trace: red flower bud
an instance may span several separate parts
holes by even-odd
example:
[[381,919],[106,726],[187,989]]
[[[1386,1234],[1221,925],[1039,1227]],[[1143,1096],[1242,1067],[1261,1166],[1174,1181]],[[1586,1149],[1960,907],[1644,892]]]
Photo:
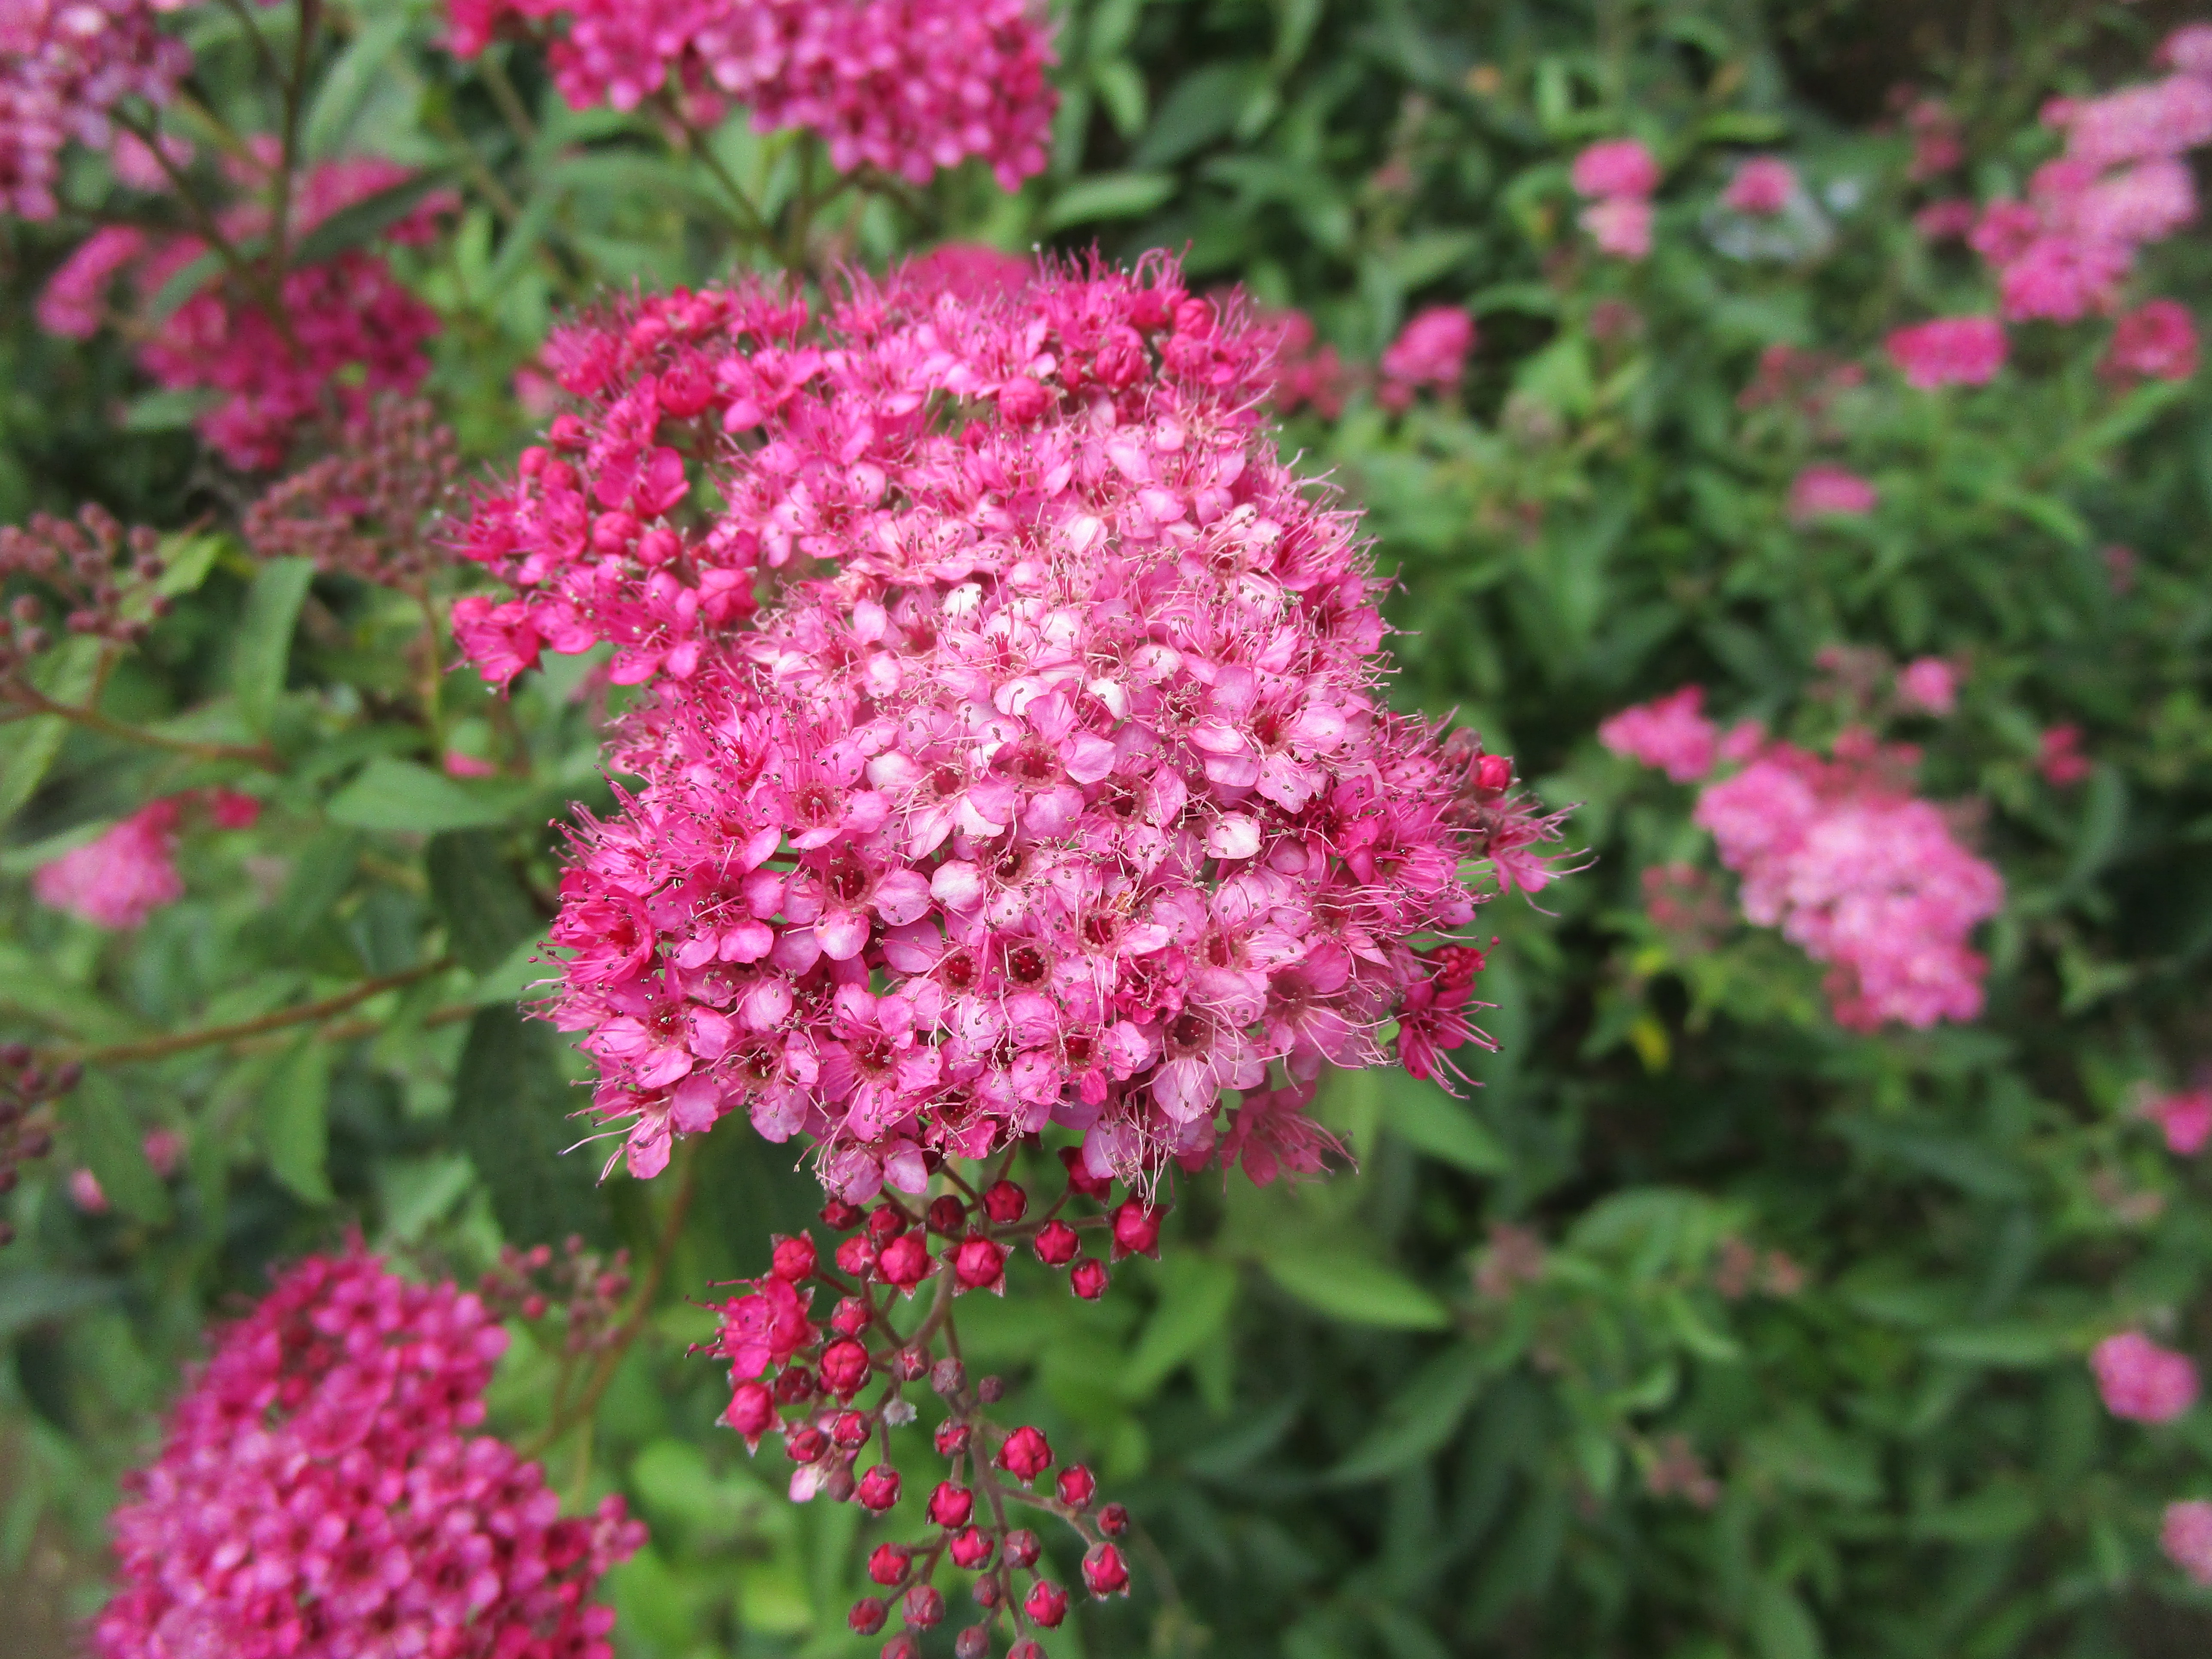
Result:
[[995,1609],[1000,1605],[1002,1599],[1000,1582],[997,1575],[987,1573],[977,1579],[971,1590],[971,1595],[977,1606],[988,1609]]
[[1006,1659],[1045,1659],[1044,1650],[1035,1640],[1025,1638],[1013,1645],[1009,1650]]
[[831,1344],[823,1353],[820,1363],[823,1384],[840,1398],[848,1398],[866,1382],[871,1368],[867,1350],[860,1342],[848,1338]]
[[818,1490],[834,1502],[841,1503],[851,1500],[855,1494],[856,1484],[851,1465],[848,1462],[839,1460],[830,1463],[820,1480]]
[[1076,1296],[1084,1300],[1097,1300],[1104,1294],[1110,1279],[1106,1265],[1095,1257],[1088,1257],[1077,1264],[1071,1273],[1071,1288]]
[[865,1237],[857,1235],[841,1241],[835,1253],[835,1262],[842,1272],[855,1278],[865,1279],[876,1266],[877,1250],[873,1243]]
[[852,1449],[866,1443],[872,1429],[868,1417],[857,1411],[847,1411],[838,1414],[831,1424],[830,1433],[833,1442],[841,1448]]
[[1079,1464],[1063,1468],[1057,1479],[1058,1493],[1062,1502],[1079,1510],[1088,1505],[1095,1495],[1096,1486],[1094,1477],[1085,1466]]
[[1006,1249],[980,1236],[972,1236],[962,1241],[950,1254],[958,1286],[962,1290],[988,1289],[1003,1294]]
[[846,1231],[859,1224],[864,1218],[864,1212],[856,1206],[842,1199],[832,1197],[824,1206],[819,1214],[821,1221],[833,1231]]
[[1111,1543],[1099,1543],[1086,1553],[1082,1565],[1086,1585],[1093,1596],[1103,1597],[1118,1591],[1127,1591],[1128,1575],[1119,1549]]
[[[898,1472],[887,1464],[878,1463],[861,1475],[857,1489],[857,1497],[863,1507],[873,1512],[880,1513],[894,1506],[898,1500],[901,1483]],[[896,1582],[898,1575],[895,1573],[890,1580],[878,1579],[881,1583]],[[883,1546],[878,1552],[878,1555],[890,1546]]]
[[1039,1579],[1031,1588],[1024,1600],[1024,1611],[1032,1621],[1048,1629],[1057,1627],[1064,1620],[1068,1603],[1066,1591],[1048,1580]]
[[1025,1425],[1012,1431],[994,1460],[996,1467],[1006,1470],[1026,1486],[1052,1464],[1053,1456],[1046,1437],[1036,1427]]
[[1041,1554],[1041,1543],[1036,1534],[1028,1528],[1017,1528],[1007,1533],[1003,1541],[1004,1557],[1011,1566],[1025,1569],[1034,1565]]
[[864,1298],[848,1297],[841,1299],[830,1321],[832,1328],[844,1337],[857,1337],[867,1326],[873,1315],[869,1304]]
[[939,1482],[932,1493],[927,1511],[933,1524],[949,1528],[965,1527],[972,1516],[974,1500],[971,1490],[950,1481]]
[[1474,781],[1478,789],[1486,793],[1501,793],[1510,789],[1513,781],[1513,764],[1510,757],[1485,754],[1475,765]]
[[1080,1247],[1079,1237],[1073,1227],[1057,1219],[1044,1224],[1033,1240],[1033,1248],[1040,1261],[1050,1267],[1063,1266],[1073,1260]]
[[1142,1254],[1156,1260],[1158,1255],[1159,1212],[1133,1196],[1125,1200],[1112,1213],[1113,1247],[1111,1258],[1116,1261],[1131,1254]]
[[927,1210],[927,1224],[929,1231],[948,1237],[955,1236],[963,1230],[966,1219],[966,1207],[959,1199],[951,1194],[944,1194],[933,1200]]
[[805,1365],[791,1365],[777,1376],[774,1389],[775,1400],[781,1404],[791,1404],[804,1401],[814,1393],[814,1379],[810,1370]]
[[828,1437],[817,1428],[808,1425],[789,1431],[787,1435],[787,1452],[791,1461],[801,1464],[810,1464],[825,1455],[830,1449]]
[[810,1235],[803,1233],[795,1237],[775,1240],[772,1253],[772,1272],[775,1277],[796,1284],[811,1276],[817,1264],[817,1249]]
[[1009,1180],[1001,1179],[988,1189],[982,1196],[983,1206],[991,1221],[1000,1225],[1010,1225],[1020,1221],[1027,1211],[1028,1197],[1024,1188]]
[[907,1230],[908,1223],[904,1214],[886,1204],[870,1213],[866,1224],[866,1236],[879,1246],[901,1235]]
[[1097,1523],[1101,1532],[1107,1535],[1118,1537],[1127,1532],[1130,1519],[1126,1508],[1118,1503],[1106,1504],[1098,1513]]
[[1103,1200],[1111,1194],[1111,1177],[1093,1176],[1080,1166],[1081,1152],[1077,1148],[1062,1147],[1057,1154],[1067,1171],[1069,1188],[1079,1195]]
[[882,1599],[872,1597],[865,1597],[854,1602],[848,1613],[848,1626],[857,1635],[872,1635],[882,1629],[887,1620],[888,1610]]
[[921,1238],[908,1235],[895,1238],[884,1247],[878,1262],[878,1272],[885,1281],[908,1293],[929,1273],[932,1266],[928,1249]]
[[769,1388],[757,1381],[749,1381],[738,1385],[722,1420],[752,1444],[777,1423],[777,1415]]
[[930,1382],[933,1390],[941,1396],[949,1397],[958,1392],[965,1384],[964,1367],[959,1358],[948,1357],[935,1362],[931,1367]]
[[910,1632],[902,1632],[886,1643],[880,1651],[880,1659],[921,1659],[921,1650],[917,1638]]
[[[878,1545],[870,1556],[867,1565],[868,1576],[876,1583],[887,1587],[897,1584],[908,1571],[911,1553],[905,1547],[887,1542]],[[878,1465],[876,1469],[881,1470],[884,1466]],[[896,1471],[891,1474],[896,1482]]]
[[954,1649],[955,1659],[988,1659],[990,1647],[990,1633],[988,1626],[978,1625],[964,1628],[957,1634]]
[[963,1569],[974,1570],[981,1567],[988,1562],[994,1552],[994,1543],[991,1536],[971,1525],[955,1535],[950,1542],[949,1552],[955,1564]]
[[949,1419],[939,1426],[935,1433],[935,1447],[939,1455],[949,1459],[965,1451],[970,1443],[971,1431],[968,1425],[955,1420]]
[[909,1588],[903,1599],[902,1612],[906,1621],[911,1627],[927,1628],[941,1621],[945,1609],[942,1594],[933,1585],[921,1584]]

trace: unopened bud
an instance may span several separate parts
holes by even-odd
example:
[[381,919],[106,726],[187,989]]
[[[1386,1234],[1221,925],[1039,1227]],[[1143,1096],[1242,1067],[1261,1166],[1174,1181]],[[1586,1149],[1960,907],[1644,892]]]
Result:
[[950,1396],[957,1393],[964,1386],[965,1379],[964,1367],[957,1358],[947,1357],[936,1362],[930,1373],[930,1384],[933,1391],[942,1396]]
[[988,1375],[979,1380],[976,1385],[977,1399],[985,1405],[995,1404],[1004,1397],[1005,1385],[1003,1379],[994,1375]]
[[928,1249],[921,1238],[908,1234],[894,1238],[883,1247],[876,1267],[884,1280],[908,1293],[929,1273],[932,1266]]
[[1126,1592],[1129,1576],[1118,1548],[1112,1543],[1099,1543],[1085,1556],[1083,1570],[1086,1585],[1093,1597],[1102,1597],[1118,1592]]
[[964,1570],[977,1570],[988,1562],[994,1553],[994,1542],[990,1535],[971,1525],[955,1535],[949,1545],[949,1553],[955,1564]]
[[941,1593],[933,1585],[922,1584],[912,1587],[906,1592],[902,1603],[902,1615],[909,1626],[919,1628],[928,1628],[942,1621],[945,1606]]
[[881,1630],[887,1620],[888,1610],[884,1601],[877,1597],[865,1597],[854,1602],[848,1613],[848,1626],[857,1635],[872,1635]]
[[796,1284],[811,1276],[816,1269],[817,1260],[816,1246],[811,1236],[803,1233],[795,1237],[780,1239],[774,1243],[771,1272],[775,1278]]
[[1129,1518],[1125,1507],[1118,1503],[1106,1504],[1099,1512],[1096,1521],[1100,1531],[1109,1536],[1117,1537],[1126,1533],[1129,1524]]
[[1040,1579],[1032,1586],[1024,1601],[1024,1611],[1032,1621],[1048,1629],[1057,1627],[1064,1620],[1068,1603],[1066,1591],[1048,1580]]
[[939,1483],[932,1494],[927,1509],[928,1517],[933,1524],[948,1528],[957,1528],[967,1526],[973,1513],[974,1496],[971,1490],[948,1480]]
[[1009,1225],[1020,1222],[1026,1212],[1029,1200],[1025,1190],[1014,1182],[1002,1179],[995,1183],[984,1193],[982,1199],[983,1206],[991,1221],[1000,1225]]
[[1048,1267],[1061,1267],[1073,1260],[1080,1249],[1080,1239],[1075,1230],[1066,1223],[1055,1219],[1044,1224],[1032,1240],[1032,1247],[1039,1260]]
[[990,1645],[988,1627],[981,1624],[963,1628],[956,1638],[954,1659],[988,1659]]
[[886,1542],[878,1546],[870,1556],[867,1566],[868,1575],[874,1583],[887,1587],[897,1584],[904,1577],[909,1565],[910,1552],[904,1547]]
[[1071,1289],[1079,1298],[1096,1301],[1105,1293],[1110,1277],[1106,1264],[1093,1256],[1077,1263],[1071,1274]]
[[1041,1554],[1041,1543],[1036,1533],[1027,1528],[1017,1528],[1008,1532],[1003,1540],[1002,1547],[1006,1560],[1015,1568],[1025,1569],[1033,1565]]
[[966,1208],[959,1199],[951,1194],[945,1194],[933,1200],[927,1208],[927,1223],[929,1231],[948,1237],[958,1234],[965,1227]]
[[935,1447],[939,1455],[949,1459],[967,1451],[971,1439],[971,1431],[968,1425],[957,1420],[949,1419],[937,1428],[934,1438]]
[[[860,1477],[856,1491],[857,1496],[863,1507],[873,1512],[881,1513],[893,1507],[898,1500],[901,1481],[898,1472],[887,1464],[879,1463],[873,1466]],[[899,1574],[894,1573],[892,1578],[878,1582],[895,1583]],[[900,1571],[903,1571],[902,1559]]]
[[1091,1503],[1096,1490],[1095,1480],[1085,1465],[1077,1464],[1062,1469],[1057,1479],[1058,1495],[1062,1502],[1075,1509],[1082,1509]]

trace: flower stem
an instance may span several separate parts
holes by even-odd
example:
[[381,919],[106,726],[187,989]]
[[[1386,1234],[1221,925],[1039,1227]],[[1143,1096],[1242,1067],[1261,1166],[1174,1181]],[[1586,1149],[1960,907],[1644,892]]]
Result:
[[453,965],[451,958],[443,957],[416,967],[365,981],[327,998],[239,1022],[58,1054],[57,1059],[89,1065],[118,1064],[154,1060],[200,1048],[236,1042],[297,1024],[317,1023],[344,1012],[385,992],[401,988],[445,971]]
[[17,680],[5,688],[4,697],[24,705],[33,714],[54,716],[118,740],[148,746],[201,760],[243,762],[275,773],[286,769],[283,760],[268,744],[241,745],[179,738],[113,720],[93,708],[56,701],[27,684]]

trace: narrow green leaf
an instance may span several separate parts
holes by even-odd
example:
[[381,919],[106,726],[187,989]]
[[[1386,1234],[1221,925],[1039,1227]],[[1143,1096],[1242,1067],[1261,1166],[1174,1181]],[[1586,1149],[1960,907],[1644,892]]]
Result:
[[432,899],[446,922],[453,953],[464,965],[480,973],[498,967],[520,943],[534,936],[543,925],[541,917],[501,853],[497,838],[484,830],[448,831],[433,837],[425,853]]
[[[68,723],[59,716],[43,715],[0,725],[0,823],[11,817],[35,793],[61,748]],[[100,642],[88,636],[74,636],[40,665],[33,681],[46,696],[63,703],[81,704],[92,694],[97,678]]]
[[404,40],[412,20],[404,10],[396,10],[364,24],[324,75],[303,127],[304,149],[307,155],[321,159],[340,153],[346,137],[379,82],[389,60]]
[[272,1176],[289,1190],[308,1204],[328,1204],[334,1197],[328,1179],[328,1102],[331,1055],[328,1046],[312,1036],[301,1039],[271,1074],[262,1092],[258,1124],[264,1154]]
[[1760,1659],[1822,1659],[1824,1649],[1817,1626],[1798,1596],[1787,1586],[1763,1580],[1753,1587],[1748,1613],[1749,1632]]
[[429,193],[448,183],[449,169],[434,167],[358,201],[321,221],[292,248],[292,264],[300,267],[324,262],[369,241],[413,211]]
[[1418,1284],[1395,1270],[1342,1249],[1301,1247],[1268,1253],[1261,1264],[1284,1290],[1321,1312],[1344,1322],[1404,1329],[1440,1329],[1450,1324],[1449,1311],[1443,1303]]
[[119,1281],[86,1275],[50,1273],[29,1269],[0,1273],[0,1343],[30,1328],[115,1297],[121,1291]]
[[222,403],[222,394],[197,387],[154,391],[131,400],[122,410],[120,429],[135,434],[185,430],[202,416]]
[[1211,1256],[1186,1253],[1162,1264],[1163,1294],[1158,1306],[1117,1379],[1124,1398],[1133,1401],[1148,1397],[1177,1369],[1225,1328],[1235,1301],[1238,1276],[1233,1266]]
[[1043,218],[1046,230],[1055,231],[1084,223],[1139,216],[1160,206],[1176,189],[1174,175],[1163,173],[1119,173],[1089,176],[1069,185],[1056,196]]
[[113,1206],[131,1218],[153,1225],[167,1224],[173,1213],[167,1192],[144,1154],[142,1133],[125,1105],[111,1075],[97,1073],[88,1075],[67,1103],[64,1115],[79,1154]]
[[1455,1100],[1432,1083],[1425,1083],[1401,1073],[1391,1073],[1382,1079],[1383,1123],[1389,1131],[1419,1151],[1472,1173],[1489,1176],[1510,1169],[1513,1160],[1504,1146],[1465,1103]]
[[514,786],[493,783],[464,783],[412,763],[381,757],[373,759],[331,802],[328,814],[334,822],[362,829],[434,834],[450,830],[486,828],[507,823],[523,798]]
[[574,1115],[587,1097],[568,1086],[560,1070],[557,1036],[543,1023],[526,1020],[512,1006],[490,1006],[474,1016],[455,1072],[453,1123],[455,1140],[471,1158],[490,1197],[493,1212],[508,1240],[521,1245],[557,1241],[573,1233],[601,1242],[611,1233],[606,1202],[596,1182],[603,1154],[597,1143],[576,1147],[588,1130]]
[[1923,1348],[1932,1356],[1955,1362],[2002,1368],[2033,1368],[2050,1364],[2067,1350],[2063,1334],[2057,1329],[2014,1322],[1931,1332],[1921,1340]]
[[1329,1474],[1331,1484],[1349,1485],[1387,1476],[1431,1455],[1449,1440],[1480,1392],[1488,1366],[1483,1349],[1464,1342],[1443,1351],[1425,1363],[1384,1407],[1380,1418]]
[[312,561],[301,558],[271,561],[260,568],[250,589],[231,659],[231,684],[240,720],[256,735],[265,735],[283,686],[297,618],[314,573]]
[[189,262],[168,276],[147,308],[146,322],[156,325],[168,319],[222,270],[225,263],[222,255],[210,250]]

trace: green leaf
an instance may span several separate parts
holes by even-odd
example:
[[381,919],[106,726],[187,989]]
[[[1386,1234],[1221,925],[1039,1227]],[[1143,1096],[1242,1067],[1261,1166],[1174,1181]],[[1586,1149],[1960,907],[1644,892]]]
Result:
[[296,622],[315,570],[312,561],[302,558],[272,561],[261,566],[250,589],[231,657],[231,685],[240,720],[256,736],[265,736],[284,684]]
[[179,388],[149,392],[131,400],[122,411],[119,428],[125,432],[145,433],[185,430],[224,400],[221,393],[202,388]]
[[1748,1611],[1749,1632],[1760,1659],[1822,1659],[1824,1650],[1817,1626],[1798,1596],[1787,1586],[1764,1580],[1753,1585]]
[[1116,173],[1085,177],[1060,191],[1044,215],[1044,229],[1056,231],[1083,223],[1139,216],[1154,210],[1168,199],[1176,185],[1174,175],[1163,173]]
[[446,922],[453,954],[465,966],[480,973],[498,967],[520,943],[534,936],[543,925],[539,915],[501,852],[498,839],[487,830],[453,830],[434,836],[425,852],[432,900]]
[[1441,1329],[1450,1324],[1449,1311],[1444,1304],[1414,1281],[1392,1268],[1353,1254],[1351,1249],[1301,1246],[1271,1251],[1261,1261],[1268,1274],[1286,1291],[1321,1312],[1344,1322],[1404,1329]]
[[272,1175],[283,1187],[307,1203],[323,1206],[334,1200],[328,1178],[328,1103],[331,1056],[330,1047],[312,1035],[301,1039],[273,1071],[263,1089],[258,1124],[264,1155]]
[[1389,1132],[1420,1152],[1474,1174],[1500,1174],[1511,1167],[1511,1155],[1492,1133],[1475,1117],[1468,1106],[1454,1099],[1436,1085],[1395,1072],[1382,1077],[1383,1123]]
[[1092,82],[1116,129],[1124,138],[1133,137],[1144,128],[1149,101],[1147,88],[1140,73],[1127,58],[1118,58],[1097,65],[1092,71]]
[[302,129],[304,153],[318,159],[338,154],[346,137],[385,72],[386,65],[405,40],[411,21],[404,10],[395,10],[363,25],[325,73]]
[[382,756],[372,760],[331,802],[328,813],[332,821],[361,829],[434,834],[451,830],[484,828],[506,823],[519,808],[523,794],[514,784],[471,783],[453,779],[415,763]]
[[117,1297],[122,1289],[119,1281],[86,1275],[51,1273],[28,1269],[0,1273],[0,1343],[27,1329]]
[[2033,1368],[2051,1363],[2065,1352],[2067,1345],[2061,1331],[2019,1321],[1931,1332],[1921,1340],[1923,1350],[1934,1357],[1959,1363],[2002,1368]]
[[1410,236],[1383,256],[1383,263],[1401,289],[1410,291],[1424,287],[1459,266],[1480,249],[1481,239],[1473,232],[1450,231]]
[[[0,725],[0,823],[13,817],[36,792],[60,749],[69,725],[60,715],[41,715]],[[79,706],[91,696],[97,681],[100,642],[88,636],[74,636],[40,662],[32,678],[40,690],[56,702]]]
[[1178,82],[1162,101],[1157,115],[1132,154],[1132,165],[1139,169],[1152,169],[1172,165],[1230,133],[1251,79],[1250,70],[1239,64],[1213,64],[1197,70]]
[[576,1234],[603,1243],[611,1232],[608,1207],[596,1180],[601,1154],[596,1142],[569,1151],[588,1131],[575,1117],[587,1097],[567,1085],[561,1072],[558,1038],[544,1023],[526,1020],[511,1006],[483,1008],[472,1019],[455,1073],[453,1121],[455,1140],[470,1154],[489,1194],[494,1213],[508,1241],[525,1246]]
[[1385,1407],[1375,1424],[1328,1475],[1331,1484],[1349,1485],[1389,1475],[1430,1456],[1450,1439],[1477,1397],[1488,1368],[1483,1348],[1462,1342],[1430,1358]]
[[97,1072],[87,1076],[67,1103],[64,1117],[72,1133],[77,1152],[112,1204],[130,1218],[155,1226],[170,1220],[172,1210],[167,1189],[144,1154],[142,1133],[121,1100],[112,1075]]
[[1238,1273],[1231,1265],[1212,1256],[1188,1254],[1170,1258],[1158,1270],[1164,1290],[1158,1307],[1117,1380],[1123,1398],[1133,1401],[1147,1398],[1179,1367],[1226,1328],[1237,1288]]
[[428,195],[448,183],[449,169],[434,167],[352,204],[319,222],[292,247],[292,264],[303,267],[320,263],[369,241],[412,212]]
[[224,256],[211,250],[187,263],[167,279],[147,308],[146,322],[152,326],[163,323],[224,268]]

